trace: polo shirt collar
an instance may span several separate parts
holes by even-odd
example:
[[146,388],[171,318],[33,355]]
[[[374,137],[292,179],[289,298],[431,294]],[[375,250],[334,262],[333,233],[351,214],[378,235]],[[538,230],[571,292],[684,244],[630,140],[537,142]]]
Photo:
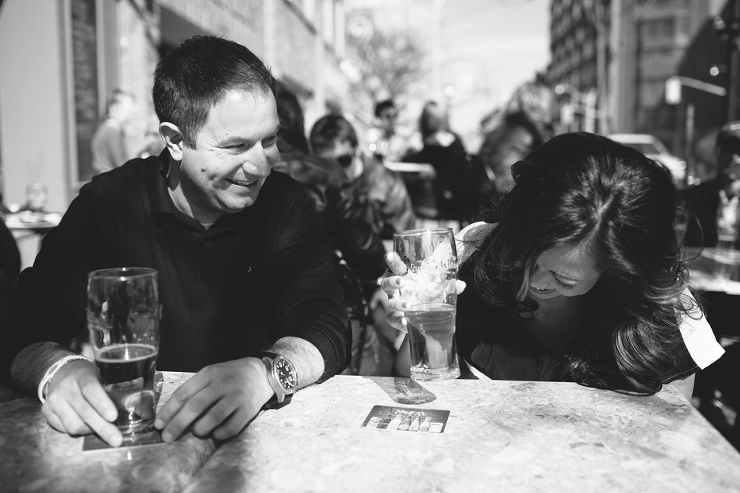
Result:
[[168,218],[173,219],[190,227],[200,231],[206,231],[204,227],[194,219],[176,209],[168,192],[167,175],[169,167],[169,152],[165,148],[157,158],[156,172],[152,180],[149,192],[150,197],[151,211],[153,216],[158,216],[163,219]]
[[169,152],[165,148],[156,159],[157,160],[156,173],[152,182],[149,191],[151,208],[152,214],[175,214],[175,209],[168,192],[167,178],[166,178],[169,166]]
[[[169,167],[169,160],[170,156],[168,150],[164,149],[157,158],[156,173],[151,183],[152,185],[149,190],[149,194],[152,214],[173,215],[181,222],[204,229],[196,220],[176,209],[168,192],[167,175]],[[231,227],[236,226],[242,221],[244,217],[250,215],[256,204],[237,213],[231,214],[227,214],[218,219],[209,230],[213,230],[217,226]]]

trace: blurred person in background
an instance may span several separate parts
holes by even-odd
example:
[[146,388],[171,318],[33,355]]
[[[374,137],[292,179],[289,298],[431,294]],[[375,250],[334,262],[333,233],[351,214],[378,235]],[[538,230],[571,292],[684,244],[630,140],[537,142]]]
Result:
[[[323,117],[315,122],[310,132],[309,140],[313,152],[323,158],[335,160],[341,166],[350,185],[350,189],[356,198],[374,211],[373,224],[380,230],[382,239],[392,239],[394,232],[412,229],[416,226],[416,218],[409,195],[402,179],[398,174],[384,167],[381,161],[372,156],[368,156],[360,150],[356,131],[350,122],[341,115],[330,114]],[[397,331],[387,324],[384,311],[385,294],[376,284],[365,285],[364,290],[369,302],[374,327],[384,346],[395,355],[399,339]]]
[[[723,222],[725,227],[737,231],[740,224],[740,121],[731,121],[722,126],[715,140],[715,151],[717,170],[715,178],[690,188],[684,192],[685,206],[694,217],[688,224],[684,244],[688,246],[698,246],[713,247],[718,245],[718,225]],[[736,234],[733,247],[740,250],[740,235]]]
[[165,148],[165,144],[159,133],[159,122],[156,115],[152,115],[149,119],[145,133],[145,143],[137,157],[144,158],[151,156],[158,156]]
[[[683,245],[701,247],[718,247],[720,232],[723,228],[727,234],[734,234],[734,238],[727,241],[726,247],[740,248],[740,170],[740,121],[730,121],[721,127],[715,142],[717,172],[715,178],[688,189],[684,192],[684,207],[691,213]],[[737,341],[726,346],[726,353],[718,362],[697,378],[697,396],[700,401],[698,410],[740,451],[740,418],[730,423],[721,408],[727,404],[736,412],[740,412],[740,387],[736,379],[740,373],[740,344],[737,340],[740,330],[737,324],[739,308],[735,296],[717,292],[703,293],[709,317],[712,321],[718,336]]]
[[[435,171],[434,180],[428,180],[423,178],[405,180],[417,213],[421,216],[442,219],[463,220],[460,206],[462,181],[470,164],[470,158],[460,137],[451,131],[446,108],[433,101],[428,101],[423,107],[419,120],[419,127],[423,141],[422,149],[405,157],[403,161],[410,162],[431,164]],[[425,206],[421,209],[417,204]]]
[[375,222],[375,210],[367,202],[357,198],[344,172],[336,160],[310,154],[307,140],[304,131],[304,118],[302,109],[295,95],[284,89],[279,89],[277,96],[277,106],[281,127],[278,133],[278,146],[281,156],[273,169],[286,173],[307,187],[317,205],[317,209],[328,232],[333,240],[335,248],[341,251],[343,257],[357,274],[364,279],[371,279],[373,283],[385,272],[384,250],[378,226]]
[[486,134],[495,129],[506,116],[522,112],[530,122],[535,126],[543,141],[549,140],[554,134],[552,118],[554,105],[554,95],[552,89],[546,84],[539,80],[525,82],[515,90],[502,108],[492,113],[483,119],[481,123],[481,132]]
[[471,165],[462,183],[462,210],[465,215],[472,213],[484,198],[488,201],[494,201],[499,199],[513,187],[513,181],[511,171],[512,165],[543,143],[543,138],[535,124],[522,111],[508,115],[501,120],[497,126],[491,129],[485,134],[484,139],[476,159],[472,161]]
[[368,326],[369,319],[368,296],[372,296],[377,287],[377,279],[385,274],[384,248],[375,218],[375,209],[367,202],[356,198],[342,169],[336,161],[310,154],[305,132],[303,111],[296,96],[285,88],[279,87],[276,99],[280,128],[276,137],[280,156],[273,170],[287,174],[306,186],[316,203],[316,209],[331,239],[334,252],[332,261],[338,277],[343,286],[345,300],[353,327],[352,361],[347,371],[365,375],[389,374],[394,355],[386,347],[379,344],[372,325]]
[[119,167],[129,159],[124,128],[134,113],[135,107],[135,99],[133,95],[119,89],[115,89],[110,96],[107,106],[106,115],[104,119],[98,126],[91,140],[92,167],[95,174],[99,174]]
[[368,156],[359,149],[359,142],[355,129],[347,119],[341,115],[331,114],[323,117],[315,122],[310,132],[310,144],[314,153],[323,158],[335,160],[342,168],[354,194],[358,199],[370,204],[375,209],[377,225],[380,229],[382,239],[392,239],[395,232],[414,228],[416,219],[408,192],[402,179],[398,174],[384,167],[381,161],[372,156]]
[[376,121],[376,126],[369,129],[367,136],[367,141],[370,151],[378,160],[386,162],[400,162],[413,146],[411,142],[415,140],[409,135],[401,135],[400,129],[397,124],[399,113],[393,101],[389,99],[378,102],[375,106],[374,113]]

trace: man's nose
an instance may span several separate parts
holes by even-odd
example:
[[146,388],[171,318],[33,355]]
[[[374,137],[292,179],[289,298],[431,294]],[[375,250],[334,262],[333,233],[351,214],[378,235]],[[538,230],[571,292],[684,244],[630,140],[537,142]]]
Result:
[[271,173],[274,162],[270,160],[264,148],[259,144],[254,146],[243,166],[246,173],[262,177],[266,177]]

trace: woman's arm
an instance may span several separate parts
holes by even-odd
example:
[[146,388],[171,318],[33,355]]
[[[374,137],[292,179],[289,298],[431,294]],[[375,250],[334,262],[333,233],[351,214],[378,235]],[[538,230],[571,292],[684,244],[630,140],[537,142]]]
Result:
[[693,394],[693,391],[695,379],[695,374],[692,374],[683,379],[678,379],[671,382],[671,384],[678,388],[678,389],[684,396],[688,400],[690,400]]

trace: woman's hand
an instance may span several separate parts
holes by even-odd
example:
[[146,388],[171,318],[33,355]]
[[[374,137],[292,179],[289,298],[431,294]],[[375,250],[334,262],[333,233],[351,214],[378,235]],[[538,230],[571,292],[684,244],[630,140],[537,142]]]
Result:
[[[385,255],[386,264],[393,275],[382,280],[381,287],[388,297],[388,301],[385,306],[386,310],[386,319],[391,326],[403,332],[407,332],[406,326],[407,322],[404,312],[409,308],[409,304],[401,298],[401,289],[404,284],[403,276],[407,270],[406,266],[400,258],[393,252],[390,252]],[[466,286],[465,282],[460,280],[456,280],[456,294],[461,294],[464,290]]]
[[407,272],[406,266],[400,258],[393,252],[388,252],[385,257],[386,264],[393,275],[383,279],[381,283],[381,288],[389,300],[385,303],[386,319],[391,326],[403,332],[407,332],[404,311],[408,308],[408,304],[399,298],[401,297],[400,289],[405,282],[401,276]]
[[386,319],[389,324],[395,328],[403,332],[407,332],[406,323],[407,323],[404,312],[409,308],[408,303],[400,299],[400,289],[404,283],[403,277],[398,276],[393,276],[383,279],[381,287],[388,297],[388,301],[385,305],[386,313]]

